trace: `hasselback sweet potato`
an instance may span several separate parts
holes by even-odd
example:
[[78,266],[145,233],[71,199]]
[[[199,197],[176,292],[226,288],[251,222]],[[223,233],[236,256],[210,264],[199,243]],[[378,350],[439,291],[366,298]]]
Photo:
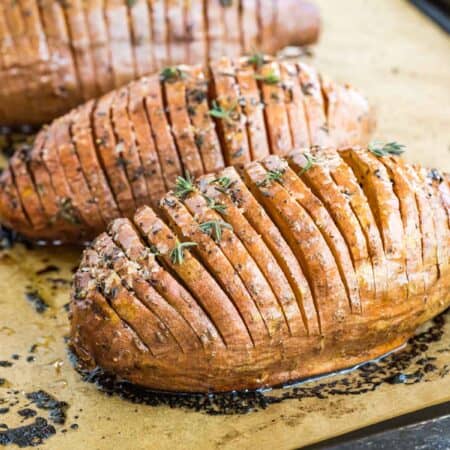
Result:
[[[408,165],[395,156],[359,149],[333,150],[325,149],[312,161],[306,150],[297,150],[284,159],[274,155],[246,165],[240,176],[233,167],[195,181],[188,180],[163,197],[161,216],[146,206],[140,209],[131,221],[119,218],[86,250],[75,278],[70,309],[72,346],[84,368],[100,367],[121,378],[153,389],[196,392],[225,391],[266,387],[351,366],[380,356],[403,344],[420,324],[449,307],[449,278],[448,175]],[[283,316],[272,306],[274,315],[267,321],[270,294],[252,290],[244,277],[234,278],[233,268],[239,275],[253,266],[252,257],[268,284],[280,281],[282,290],[275,290]],[[422,259],[413,263],[411,245],[421,241],[417,253],[429,245],[436,250],[433,261],[436,277],[432,279]],[[423,225],[421,208],[408,205],[420,189],[431,199],[427,213],[435,227],[432,235]],[[175,304],[170,292],[185,291],[191,305],[192,329],[180,343],[180,337],[186,330],[186,307]],[[342,219],[333,224],[336,214],[325,192],[332,184],[331,195],[343,206],[339,191],[349,198]],[[205,319],[214,331],[205,339],[209,346],[195,345],[194,332]],[[381,248],[371,248],[370,213],[379,229]],[[315,315],[298,313],[309,309],[308,299],[312,295],[321,328],[314,327]],[[345,289],[353,277],[358,281],[361,308],[349,289]],[[387,262],[396,272],[385,279],[377,268]],[[299,310],[279,297],[282,292],[294,297]],[[363,185],[360,191],[350,190],[352,174]],[[380,172],[377,181],[368,179],[367,166]],[[413,243],[401,238],[402,234],[414,229]],[[360,272],[367,271],[369,289]],[[387,173],[393,184],[383,181]],[[262,316],[271,327],[262,326]],[[345,273],[338,268],[345,264]]]
[[318,8],[309,0],[190,0],[141,0],[133,1],[119,0],[91,1],[18,0],[0,5],[0,37],[1,42],[0,75],[0,100],[8,100],[9,108],[0,108],[0,125],[31,124],[46,123],[85,101],[170,64],[202,64],[222,56],[235,57],[256,50],[272,54],[289,45],[302,45],[316,42],[319,33],[320,23]]
[[[15,228],[29,238],[75,242],[95,237],[110,219],[122,216],[131,218],[136,208],[145,204],[156,206],[163,193],[174,187],[180,175],[198,176],[223,169],[225,165],[234,165],[239,171],[247,162],[273,154],[284,155],[296,145],[310,146],[334,140],[328,133],[326,110],[320,76],[311,68],[257,54],[235,60],[223,57],[204,70],[199,66],[175,66],[133,82],[76,108],[41,131],[34,146],[25,160],[19,153],[13,157],[3,177],[12,169],[24,176],[11,179],[16,182],[17,202],[32,219],[21,224],[15,219]],[[348,87],[342,88],[341,97],[348,96],[348,110],[343,106],[333,112],[333,119],[348,126],[337,138],[340,145],[365,145],[369,141],[371,116],[367,101],[357,90]],[[3,223],[12,227],[11,209],[4,196],[0,204],[0,216]],[[72,214],[61,213],[52,206],[56,204],[70,205]],[[310,81],[305,83],[301,75],[314,80],[314,89]],[[63,225],[64,217],[70,221],[69,226]]]

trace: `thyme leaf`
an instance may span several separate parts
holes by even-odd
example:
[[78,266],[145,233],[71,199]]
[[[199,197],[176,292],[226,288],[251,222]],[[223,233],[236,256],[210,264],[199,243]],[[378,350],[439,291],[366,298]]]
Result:
[[231,225],[221,220],[214,220],[212,221],[208,221],[200,224],[200,229],[203,233],[207,234],[213,238],[216,243],[220,242],[222,238],[222,233],[223,229],[227,229],[231,230],[233,229]]
[[277,75],[273,69],[270,72],[264,75],[256,74],[254,75],[254,79],[262,81],[267,84],[272,85],[278,84],[281,80],[279,76]]
[[378,141],[374,141],[369,144],[368,149],[376,156],[381,157],[391,155],[399,155],[403,154],[405,150],[404,151],[405,146],[394,141],[387,143],[383,143]]
[[186,73],[177,67],[165,67],[160,73],[160,80],[163,81],[172,81],[181,80],[186,78]]
[[208,196],[204,195],[204,197],[207,201],[208,207],[220,213],[226,214],[227,205],[220,203],[216,202],[215,200]]
[[304,153],[303,156],[305,157],[306,161],[306,165],[300,170],[298,175],[300,176],[307,172],[316,162],[316,159],[313,157],[308,153]]
[[197,243],[193,242],[182,242],[182,243],[177,240],[175,246],[170,253],[170,258],[173,264],[177,264],[179,265],[183,263],[184,261],[184,250],[187,248],[193,247],[197,246]]
[[183,199],[190,193],[195,191],[195,188],[194,181],[188,172],[187,171],[185,178],[178,176],[177,180],[176,181],[176,185],[174,190],[174,194],[177,198],[182,199]]
[[253,64],[257,69],[261,68],[264,64],[265,62],[265,58],[263,53],[261,53],[257,52],[252,55],[249,56],[247,60],[247,61],[249,64]]
[[235,102],[230,108],[227,109],[222,107],[214,100],[212,103],[212,107],[209,112],[209,115],[216,118],[224,120],[231,123],[233,119],[232,118],[232,114],[235,110],[237,105]]
[[284,172],[284,170],[268,170],[266,174],[264,180],[261,181],[257,183],[257,186],[262,186],[264,187],[270,185],[272,182],[277,181],[281,182]]

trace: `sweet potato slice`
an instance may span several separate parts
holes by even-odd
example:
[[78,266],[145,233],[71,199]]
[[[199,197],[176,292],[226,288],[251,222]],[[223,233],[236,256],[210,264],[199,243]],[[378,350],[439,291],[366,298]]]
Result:
[[9,162],[9,167],[12,172],[16,187],[24,209],[33,227],[37,230],[45,229],[48,221],[44,211],[32,177],[31,177],[27,168],[27,163],[30,156],[29,153],[29,149],[25,147],[25,148],[18,149]]
[[281,86],[281,77],[280,66],[277,62],[274,61],[263,64],[257,72],[257,76],[265,107],[264,111],[267,131],[269,137],[271,153],[280,155],[284,155],[292,149],[292,142],[287,111],[285,103],[284,91]]
[[195,142],[201,155],[205,173],[211,173],[223,168],[225,164],[219,139],[216,129],[214,121],[209,112],[210,108],[208,102],[208,81],[206,79],[204,70],[199,66],[186,66],[182,68],[186,75],[186,97],[187,107],[195,136]]
[[135,79],[134,59],[132,50],[130,30],[128,24],[128,15],[126,3],[121,0],[105,0],[106,6],[104,12],[106,19],[112,62],[115,83],[115,87],[120,87],[129,81]]
[[152,40],[154,56],[155,68],[161,68],[166,66],[169,62],[169,49],[167,39],[167,24],[165,11],[167,0],[155,0],[150,3],[152,16],[152,22],[151,26],[152,32]]
[[[284,237],[289,243],[301,265],[313,292],[313,296],[320,319],[322,332],[326,334],[331,330],[335,331],[342,327],[342,321],[350,314],[350,303],[332,253],[316,225],[308,214],[289,194],[281,185],[268,180],[266,171],[259,163],[251,163],[245,167],[244,177],[248,186],[280,229]],[[316,274],[322,274],[319,278]]]
[[257,160],[269,154],[270,152],[269,144],[264,116],[264,103],[262,102],[261,93],[255,78],[256,73],[251,63],[252,59],[247,57],[243,57],[237,62],[236,73],[236,77],[238,82],[241,95],[240,102],[247,120],[246,121],[247,131],[251,152],[251,156],[252,160]]
[[185,31],[187,38],[187,58],[186,63],[191,64],[197,64],[206,62],[208,59],[208,47],[207,40],[206,19],[204,15],[206,9],[202,0],[190,0],[190,2],[185,2]]
[[148,195],[146,183],[144,177],[143,165],[139,153],[136,148],[133,132],[128,115],[129,90],[127,85],[117,91],[116,99],[113,104],[112,113],[112,122],[117,141],[116,150],[120,155],[120,164],[123,164],[128,178],[128,182],[131,187],[136,207],[143,205],[148,203]]
[[82,93],[84,100],[89,100],[97,95],[97,88],[93,56],[90,49],[89,33],[82,0],[72,0],[69,2],[64,2],[63,5],[67,25],[68,25],[71,43],[74,53],[74,57]]
[[168,28],[168,33],[169,59],[174,64],[179,64],[187,61],[187,51],[186,38],[184,26],[184,15],[183,0],[168,0],[166,3],[166,17]]
[[408,287],[411,296],[423,295],[425,291],[425,286],[424,271],[422,257],[422,248],[419,213],[417,207],[415,195],[413,187],[403,169],[402,165],[398,164],[399,159],[394,157],[382,157],[378,159],[386,168],[392,183],[394,191],[400,203],[400,211],[404,228],[404,235],[406,251],[406,268],[409,282]]
[[284,91],[284,96],[289,123],[293,148],[305,148],[311,146],[309,135],[308,124],[305,111],[304,102],[304,95],[299,83],[298,70],[296,64],[285,61],[280,63],[281,85]]
[[91,127],[91,118],[96,106],[96,101],[93,100],[73,111],[74,120],[71,124],[71,133],[81,166],[90,188],[91,193],[98,206],[99,211],[106,225],[111,220],[119,216],[119,210],[114,198],[112,189],[109,184],[106,175],[101,166],[96,152],[92,128]]
[[186,98],[186,83],[184,79],[188,76],[183,71],[182,65],[178,68],[172,68],[173,74],[165,76],[163,80],[164,97],[171,126],[171,130],[181,159],[184,171],[196,177],[204,173],[204,170],[200,154],[196,146],[194,133],[192,129],[189,117]]
[[[221,236],[220,240],[216,234],[212,234],[218,242],[217,243],[234,268],[244,284],[248,292],[256,304],[267,328],[268,333],[274,342],[281,343],[283,338],[288,333],[288,329],[286,319],[274,293],[255,261],[231,228],[223,227],[221,230]],[[182,200],[185,205],[200,224],[210,224],[221,220],[219,215],[212,209],[208,207],[206,199],[201,194],[194,192]],[[208,232],[215,233],[211,228]]]
[[320,79],[321,81],[322,91],[327,109],[327,116],[329,135],[335,147],[347,147],[368,144],[373,126],[373,120],[368,102],[363,95],[348,84],[342,85],[336,83],[326,76],[321,75]]
[[230,167],[220,172],[219,176],[224,180],[229,180],[229,185],[227,192],[230,196],[234,204],[241,210],[245,217],[255,230],[262,238],[275,257],[279,265],[283,270],[294,292],[302,314],[304,324],[308,331],[309,335],[315,335],[319,333],[319,321],[312,295],[310,287],[294,254],[277,227],[261,205],[255,198],[249,190],[234,168]]
[[148,198],[152,206],[156,206],[159,200],[166,191],[164,179],[162,174],[161,167],[152,132],[145,108],[144,100],[148,94],[148,79],[142,79],[129,85],[129,96],[128,113],[134,133],[135,143],[142,162],[143,171],[143,175],[147,185]]
[[144,270],[150,273],[150,281],[152,285],[180,315],[191,328],[197,337],[199,342],[205,349],[212,346],[223,347],[223,342],[218,332],[210,320],[207,314],[185,288],[167,271],[158,263],[150,248],[144,245],[141,238],[137,233],[134,227],[128,219],[118,219],[110,224],[108,231],[114,241],[122,250],[132,262],[139,264]]
[[254,300],[248,292],[237,271],[221,249],[211,236],[202,231],[201,226],[182,203],[174,195],[168,194],[160,202],[160,209],[167,222],[180,238],[189,242],[194,242],[198,245],[191,250],[196,254],[210,273],[233,302],[245,323],[254,345],[260,345],[269,341],[269,334],[259,310]]
[[207,30],[208,51],[209,59],[214,60],[218,59],[224,56],[225,52],[225,48],[224,39],[226,35],[223,19],[223,12],[221,4],[221,0],[211,0],[205,3]]
[[52,0],[44,0],[39,3],[39,8],[42,20],[42,24],[45,34],[50,53],[50,59],[58,61],[56,69],[53,70],[53,97],[52,102],[56,102],[58,106],[54,106],[58,111],[65,112],[66,104],[74,105],[82,101],[73,54],[69,44],[69,36],[62,7],[59,3]]
[[284,188],[297,203],[301,205],[314,222],[330,249],[336,262],[337,267],[346,290],[352,312],[358,314],[362,313],[362,300],[360,290],[359,282],[362,278],[357,277],[349,248],[340,231],[336,225],[328,209],[322,202],[295,173],[288,165],[286,161],[272,154],[261,162],[266,170],[278,177],[275,181],[284,187]]
[[242,35],[243,53],[249,53],[254,51],[260,47],[259,42],[258,12],[258,0],[241,0],[241,21]]
[[91,45],[91,49],[96,76],[97,86],[101,94],[111,91],[115,86],[114,74],[112,64],[112,50],[109,39],[105,13],[104,15],[105,0],[90,0],[85,10],[87,26]]
[[131,28],[131,41],[133,50],[135,65],[135,75],[139,78],[150,73],[156,69],[153,59],[153,55],[151,29],[151,17],[149,9],[151,4],[145,0],[138,0],[131,2],[127,2],[128,12]]
[[221,56],[227,56],[230,58],[234,58],[241,53],[241,38],[240,15],[239,11],[240,7],[240,1],[222,1],[224,27],[226,39],[225,40],[225,53]]
[[403,225],[400,213],[399,201],[394,192],[387,171],[374,155],[361,150],[345,150],[340,153],[347,164],[351,167],[363,189],[373,213],[382,237],[388,267],[388,278],[389,294],[393,301],[400,304],[408,298],[408,282],[406,270],[406,254]]
[[422,258],[425,275],[425,286],[428,290],[438,279],[437,240],[437,234],[435,228],[435,223],[433,217],[433,212],[422,181],[412,166],[405,164],[402,160],[398,160],[398,164],[402,166],[412,186],[415,193],[417,209],[419,214],[422,243]]
[[[206,311],[228,347],[238,346],[244,348],[252,345],[250,337],[243,321],[232,302],[198,260],[193,257],[188,249],[181,248],[177,237],[155,214],[149,207],[143,207],[135,213],[134,221],[140,231],[150,244],[154,245],[165,265],[174,272],[200,304]],[[182,257],[174,258],[177,254]]]
[[[289,154],[288,163],[305,184],[328,212],[346,243],[358,281],[360,297],[363,311],[372,306],[379,307],[379,302],[373,303],[376,297],[376,283],[371,259],[369,255],[368,246],[364,233],[356,215],[352,209],[349,199],[342,190],[341,186],[336,184],[331,175],[331,170],[338,170],[341,160],[335,151],[327,151],[323,149],[312,150],[311,154],[298,150]],[[307,158],[310,158],[309,167]]]
[[[99,364],[106,370],[115,368],[123,377],[128,371],[128,367],[137,367],[144,357],[152,358],[152,353],[131,328],[120,318],[97,288],[97,283],[86,262],[88,254],[84,254],[81,262],[83,269],[74,276],[74,295],[70,314],[71,318],[72,330],[71,344],[79,348],[78,355],[87,367],[94,368]],[[94,343],[84,338],[94,331],[99,334]]]
[[214,93],[216,98],[212,108],[210,114],[214,116],[219,129],[226,164],[239,167],[251,160],[249,145],[245,124],[246,120],[239,103],[240,96],[239,89],[235,76],[236,76],[235,69],[231,61],[227,58],[222,58],[211,63],[210,68],[214,85]]
[[74,117],[73,113],[71,113],[58,120],[58,125],[54,128],[55,140],[59,155],[59,159],[68,185],[72,193],[71,197],[75,207],[79,210],[85,222],[91,230],[97,233],[101,231],[103,222],[96,202],[91,193],[83,172],[77,153],[72,141],[72,137],[70,133],[70,127]]
[[146,110],[153,133],[158,154],[159,154],[162,171],[168,190],[175,185],[177,177],[182,174],[182,168],[174,141],[171,135],[170,129],[166,115],[162,95],[162,88],[160,85],[159,75],[152,75],[146,81],[148,94],[145,99]]
[[[216,205],[215,210],[221,215],[222,219],[232,226],[236,235],[244,245],[248,252],[253,258],[274,292],[283,311],[291,335],[296,336],[301,336],[307,334],[307,329],[303,321],[302,315],[293,290],[290,285],[288,280],[271,251],[262,238],[251,225],[238,206],[234,204],[226,188],[220,185],[220,181],[224,182],[224,179],[215,179],[214,174],[200,178],[199,183],[200,190],[211,205]],[[227,185],[229,180],[225,180]]]
[[111,112],[113,103],[116,93],[114,91],[100,98],[97,102],[93,116],[93,128],[95,132],[95,142],[99,158],[113,192],[115,201],[118,206],[121,213],[127,217],[131,217],[135,209],[135,204],[130,185],[129,185],[125,170],[120,158],[120,147],[118,148],[111,121]]
[[88,257],[92,262],[91,272],[97,283],[100,291],[108,301],[112,308],[120,318],[132,328],[152,354],[159,356],[169,352],[180,351],[180,349],[167,327],[148,309],[128,291],[123,286],[120,278],[117,273],[102,264],[103,255],[101,255],[92,249],[87,249]]
[[[432,185],[432,179],[426,175],[428,175],[426,169],[418,165],[414,165],[414,169],[423,185],[430,206],[431,206],[435,227],[437,247],[437,260],[441,278],[448,270],[450,259],[449,255],[450,251],[448,245],[450,241],[447,216],[444,208]],[[448,287],[449,283],[449,279],[444,285],[444,287]]]
[[18,192],[16,188],[10,171],[4,171],[0,177],[0,213],[3,223],[20,232],[25,228],[25,229],[32,226],[23,208]]
[[167,330],[174,339],[183,352],[191,351],[200,347],[200,343],[190,326],[185,321],[178,313],[152,286],[150,282],[150,274],[138,264],[129,260],[121,249],[113,242],[112,238],[104,233],[94,241],[93,246],[94,250],[101,256],[103,267],[107,267],[112,270],[119,276],[122,281],[122,285],[127,288],[130,293],[159,319],[162,332]]
[[326,107],[323,96],[319,77],[317,72],[311,67],[302,63],[297,63],[297,67],[299,72],[299,79],[303,95],[304,107],[308,123],[310,142],[311,146],[317,146],[328,147],[332,145],[329,133],[329,124],[328,124]]

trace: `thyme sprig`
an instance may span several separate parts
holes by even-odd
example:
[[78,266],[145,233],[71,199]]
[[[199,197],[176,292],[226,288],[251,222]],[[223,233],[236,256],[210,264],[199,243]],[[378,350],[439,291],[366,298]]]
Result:
[[369,144],[368,149],[376,156],[381,157],[391,155],[400,155],[404,153],[405,146],[394,141],[392,142],[385,143],[378,141],[374,141]]
[[313,167],[313,166],[317,161],[315,158],[308,153],[304,153],[303,155],[306,160],[306,164],[299,172],[299,176],[303,175],[305,173]]
[[222,238],[222,233],[224,229],[232,230],[233,229],[231,225],[221,220],[215,220],[211,221],[207,221],[199,225],[200,229],[203,233],[207,234],[213,238],[216,243],[220,242]]
[[177,67],[165,67],[160,73],[160,80],[163,81],[172,81],[181,80],[186,78],[186,73]]
[[268,170],[263,180],[257,183],[257,186],[261,186],[265,187],[269,185],[273,182],[276,181],[281,182],[283,177],[284,171],[285,170]]
[[206,195],[204,195],[205,200],[206,198],[208,208],[209,208],[223,214],[226,214],[227,206],[227,205],[220,203],[217,202],[212,198]]
[[261,68],[264,65],[265,61],[265,57],[263,53],[256,52],[248,57],[247,61],[249,64],[253,64],[257,69]]
[[176,185],[174,190],[174,194],[177,198],[182,199],[184,199],[189,193],[194,192],[196,188],[195,189],[194,181],[189,172],[186,172],[185,178],[181,177],[183,176],[178,176],[176,181]]
[[279,76],[277,75],[273,69],[270,72],[264,75],[260,74],[255,74],[254,77],[257,80],[263,81],[265,83],[270,85],[274,85],[278,84],[281,80]]
[[224,177],[215,178],[217,179],[212,180],[212,183],[216,183],[217,184],[222,188],[226,190],[227,189],[230,187],[232,182],[230,178],[226,176],[222,176]]
[[179,242],[177,239],[175,246],[171,251],[170,254],[170,258],[173,264],[177,264],[179,265],[183,263],[184,261],[184,251],[185,249],[197,246],[197,243],[193,242]]
[[218,104],[216,100],[215,99],[212,103],[212,107],[209,112],[209,113],[212,117],[224,120],[230,123],[234,122],[233,121],[233,113],[235,112],[237,105],[237,103],[233,103],[229,108],[224,108]]

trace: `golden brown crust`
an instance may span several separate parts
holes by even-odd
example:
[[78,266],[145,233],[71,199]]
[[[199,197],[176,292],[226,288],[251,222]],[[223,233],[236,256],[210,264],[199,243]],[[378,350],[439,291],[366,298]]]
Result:
[[[80,267],[75,275],[71,306],[71,343],[83,365],[90,368],[98,366],[131,382],[155,389],[196,392],[223,391],[260,388],[337,370],[376,358],[404,343],[418,326],[449,306],[448,219],[440,185],[448,180],[405,164],[396,158],[378,159],[368,151],[358,149],[341,151],[323,150],[321,161],[299,176],[276,156],[267,157],[263,165],[250,162],[241,178],[233,167],[223,170],[218,177],[203,176],[196,186],[191,183],[187,192],[177,191],[164,197],[161,217],[148,207],[140,208],[134,219],[136,229],[127,219],[119,219],[84,253]],[[389,268],[398,266],[401,255],[408,264],[407,242],[395,238],[414,225],[421,229],[422,249],[426,249],[430,238],[439,277],[428,278],[423,295],[415,295],[413,275],[428,274],[425,264],[413,270],[409,261],[406,296],[400,302],[394,294],[399,292],[399,280],[385,279],[374,269],[377,291],[375,300],[371,291],[360,289],[363,309],[356,314],[350,310],[349,300],[336,259],[343,261],[344,245],[350,254],[376,269],[386,260]],[[268,285],[278,285],[278,299],[290,326],[297,325],[299,334],[280,331],[278,340],[255,339],[259,330],[264,337],[264,326],[250,328],[251,310],[256,304],[261,312],[261,293],[255,296],[249,287],[250,279],[242,277],[245,288],[233,281],[233,270],[242,275],[253,257]],[[313,293],[321,320],[321,333],[313,332],[315,317],[310,314],[288,314],[287,304],[281,301],[281,292],[295,292],[300,309],[306,310],[309,285],[295,267],[299,260]],[[368,166],[390,174],[394,183],[372,180],[361,168]],[[203,226],[206,220],[227,223],[220,236]],[[291,167],[304,167],[303,154],[297,151],[289,159]],[[415,213],[412,200],[419,191],[429,200],[428,211],[420,200]],[[427,212],[430,216],[433,235],[418,224],[428,224],[420,217]],[[401,229],[393,230],[380,215],[381,204],[387,209],[383,213]],[[344,226],[361,229],[354,232],[336,230]],[[387,241],[391,244],[386,259],[383,246]],[[342,206],[345,218],[338,220],[337,213]],[[302,332],[302,324],[307,324],[309,333]],[[399,260],[393,260],[394,250],[398,252]],[[331,207],[334,198],[338,205]]]
[[[106,222],[121,215],[131,218],[137,206],[145,204],[156,206],[163,193],[174,187],[178,176],[188,173],[195,176],[223,169],[226,163],[241,168],[243,164],[272,153],[286,154],[294,144],[303,144],[308,138],[304,99],[308,96],[302,93],[296,65],[254,55],[235,62],[225,57],[211,65],[211,72],[198,66],[175,66],[127,85],[79,107],[50,126],[48,134],[65,133],[66,119],[69,123],[69,133],[77,150],[79,162],[91,194],[90,202],[98,205],[99,213],[90,214],[83,210],[88,197],[79,203],[81,215],[89,215],[90,229],[79,230],[85,240],[95,238],[95,230],[103,229]],[[48,148],[45,157],[52,162],[47,174],[57,177],[52,171],[60,157],[48,154]],[[59,226],[54,226],[52,231],[54,240],[67,240]],[[315,98],[312,105],[315,113],[324,115],[324,104],[318,104]],[[35,238],[44,238],[31,226],[26,234]],[[350,116],[344,109],[334,115],[344,114],[343,122]],[[58,197],[63,199],[68,196],[62,190]],[[48,136],[48,142],[54,142],[56,136]],[[51,145],[51,152],[57,151],[57,146]],[[81,199],[73,198],[75,204]],[[212,80],[207,79],[212,71]]]

